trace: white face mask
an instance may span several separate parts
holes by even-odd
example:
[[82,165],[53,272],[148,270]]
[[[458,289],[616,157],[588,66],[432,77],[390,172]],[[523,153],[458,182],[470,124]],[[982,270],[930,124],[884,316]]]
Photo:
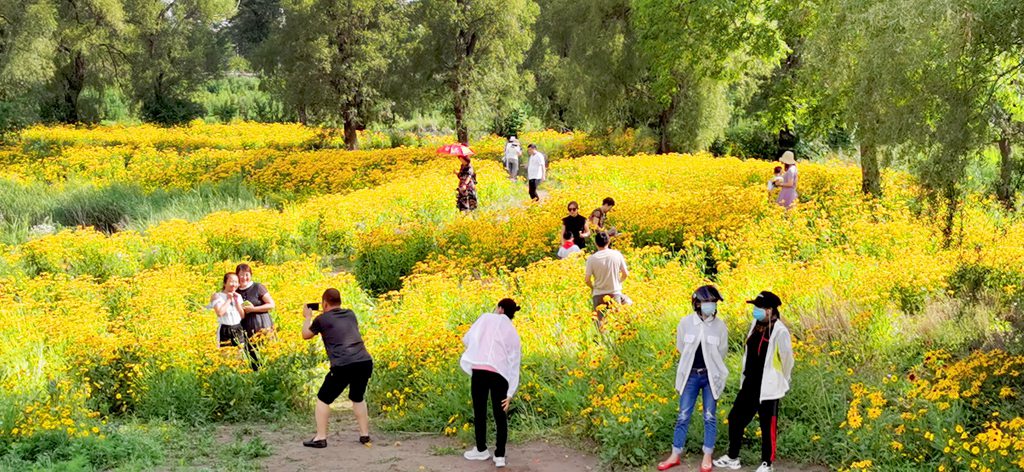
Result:
[[710,317],[715,315],[717,311],[717,302],[700,302],[700,312],[703,317]]

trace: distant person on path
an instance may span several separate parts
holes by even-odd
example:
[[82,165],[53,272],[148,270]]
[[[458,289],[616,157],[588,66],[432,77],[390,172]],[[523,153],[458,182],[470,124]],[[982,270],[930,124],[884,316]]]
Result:
[[578,248],[583,249],[586,243],[586,239],[591,235],[588,229],[588,222],[586,218],[579,214],[579,206],[577,202],[572,201],[567,205],[568,216],[563,217],[560,235],[566,231],[570,231],[574,243]]
[[519,142],[516,136],[510,136],[505,146],[504,151],[503,162],[512,182],[516,181],[518,174],[519,164],[519,160],[522,154],[522,150]]
[[539,185],[542,181],[546,180],[547,164],[545,155],[537,150],[537,146],[531,143],[528,147],[529,158],[528,167],[528,176],[529,192],[530,198],[534,201],[538,201],[539,197],[537,191]]
[[729,449],[727,454],[714,461],[714,466],[736,470],[741,467],[739,456],[744,430],[756,414],[759,418],[761,433],[761,463],[756,472],[772,472],[776,454],[777,422],[780,401],[789,389],[794,361],[790,332],[780,319],[779,307],[782,303],[778,296],[769,291],[761,291],[756,298],[747,302],[753,305],[751,327],[746,338],[740,388],[728,417],[729,437]]
[[725,323],[717,317],[717,303],[724,300],[714,286],[706,285],[696,289],[691,298],[692,313],[683,317],[677,327],[676,347],[680,355],[676,376],[675,387],[679,395],[679,413],[675,426],[671,453],[668,459],[658,464],[658,470],[667,470],[680,464],[692,415],[698,396],[702,396],[702,405],[704,426],[702,472],[711,472],[713,455],[717,434],[717,401],[724,389],[729,372],[724,362],[728,349],[728,332]]
[[796,202],[798,196],[797,191],[798,173],[794,154],[790,151],[785,151],[779,161],[785,166],[781,182],[777,186],[781,189],[777,201],[778,204],[788,209]]
[[490,395],[492,413],[496,426],[496,444],[493,460],[496,467],[501,468],[506,466],[506,444],[508,432],[507,417],[510,402],[516,391],[519,383],[521,356],[520,338],[512,322],[515,314],[520,308],[513,299],[506,298],[501,300],[493,313],[485,313],[478,318],[463,337],[465,350],[460,360],[461,368],[471,376],[471,395],[474,413],[475,447],[464,453],[464,459],[483,461],[491,457],[486,444],[487,426],[487,400]]
[[217,317],[218,324],[217,333],[217,342],[219,347],[243,346],[248,349],[248,341],[241,323],[244,315],[242,298],[236,291],[239,285],[236,273],[226,273],[222,280],[222,289],[212,295],[207,308],[213,310]]
[[308,340],[320,334],[331,366],[318,392],[315,412],[316,434],[312,439],[302,442],[305,447],[323,448],[327,446],[326,436],[331,403],[348,387],[348,398],[353,402],[352,409],[358,424],[360,444],[370,443],[368,410],[364,397],[373,369],[372,357],[366,349],[360,333],[355,313],[348,309],[341,308],[341,297],[338,289],[330,288],[323,293],[321,301],[323,312],[314,319],[313,311],[320,307],[306,305],[303,312],[304,320],[301,330],[303,339]]
[[465,212],[471,211],[477,209],[477,193],[476,189],[477,179],[476,175],[471,163],[469,156],[459,156],[461,163],[460,169],[456,174],[459,179],[459,185],[457,191],[457,206],[458,210]]
[[274,326],[273,321],[269,312],[276,307],[275,302],[264,285],[253,281],[252,268],[247,264],[243,263],[236,266],[236,272],[240,285],[237,291],[242,298],[243,302],[244,317],[242,321],[242,325],[249,340],[248,350],[254,371],[258,370],[260,363],[258,353],[258,345],[263,338],[273,335]]
[[605,304],[606,297],[625,305],[632,304],[631,300],[622,293],[622,282],[627,279],[629,272],[625,259],[619,251],[609,248],[610,239],[607,233],[598,231],[595,235],[595,240],[598,250],[587,259],[585,270],[585,282],[592,292],[592,307],[597,313],[597,322],[599,330],[603,325],[603,314],[599,307]]
[[580,252],[580,247],[575,244],[573,239],[572,234],[569,230],[565,230],[562,235],[562,241],[557,252],[557,254],[560,259],[564,259],[573,253]]
[[591,223],[596,215],[598,218],[598,227],[601,228],[600,231],[604,231],[613,237],[617,235],[617,231],[613,228],[608,227],[607,220],[608,215],[613,209],[616,203],[612,197],[607,197],[602,200],[602,205],[591,213]]

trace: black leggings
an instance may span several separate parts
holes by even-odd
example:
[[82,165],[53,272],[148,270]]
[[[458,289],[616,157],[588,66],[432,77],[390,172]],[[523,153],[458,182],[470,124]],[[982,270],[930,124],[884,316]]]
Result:
[[529,187],[529,195],[532,200],[539,200],[539,196],[537,190],[541,179],[529,179],[528,183]]
[[496,425],[496,447],[494,453],[494,457],[504,457],[507,438],[507,416],[502,407],[502,401],[506,399],[509,386],[507,381],[498,373],[473,369],[471,380],[471,393],[474,412],[474,422],[477,451],[483,451],[487,449],[486,443],[487,427],[487,398],[490,393],[492,410]]
[[779,407],[779,400],[771,400],[759,401],[760,392],[741,389],[728,416],[729,428],[729,443],[728,456],[733,459],[738,458],[745,428],[752,421],[755,414],[759,417],[761,432],[761,461],[771,465],[775,460],[777,432],[777,422]]

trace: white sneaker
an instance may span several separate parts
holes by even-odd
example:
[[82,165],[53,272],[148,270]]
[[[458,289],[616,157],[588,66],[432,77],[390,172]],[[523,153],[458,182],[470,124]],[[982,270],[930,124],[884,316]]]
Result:
[[737,470],[741,468],[740,460],[731,458],[726,454],[717,459],[713,461],[713,466],[718,467],[727,468],[733,470]]
[[493,459],[494,463],[497,468],[504,468],[506,465],[506,459],[505,457],[501,457],[495,456]]
[[769,465],[765,462],[762,462],[762,463],[755,472],[772,472],[774,471],[773,466]]
[[475,447],[463,453],[464,458],[468,460],[475,460],[479,461],[486,460],[490,458],[490,454],[487,450],[479,451]]

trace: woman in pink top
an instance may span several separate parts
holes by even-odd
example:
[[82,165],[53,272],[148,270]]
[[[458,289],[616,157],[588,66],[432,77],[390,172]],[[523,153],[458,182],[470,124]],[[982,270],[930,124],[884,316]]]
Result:
[[780,162],[785,166],[782,181],[778,186],[781,189],[777,201],[778,204],[788,209],[796,202],[798,196],[796,188],[797,186],[798,176],[795,158],[792,151],[786,151],[780,159]]
[[518,387],[521,356],[520,339],[512,323],[515,314],[520,308],[513,299],[506,298],[501,300],[493,313],[486,313],[480,316],[462,339],[466,349],[460,360],[461,368],[471,376],[471,393],[473,406],[476,447],[464,453],[464,457],[469,460],[486,460],[491,457],[486,447],[487,413],[487,399],[490,394],[493,415],[496,423],[496,447],[494,453],[495,467],[505,467],[505,444],[507,440],[507,413],[511,399]]

